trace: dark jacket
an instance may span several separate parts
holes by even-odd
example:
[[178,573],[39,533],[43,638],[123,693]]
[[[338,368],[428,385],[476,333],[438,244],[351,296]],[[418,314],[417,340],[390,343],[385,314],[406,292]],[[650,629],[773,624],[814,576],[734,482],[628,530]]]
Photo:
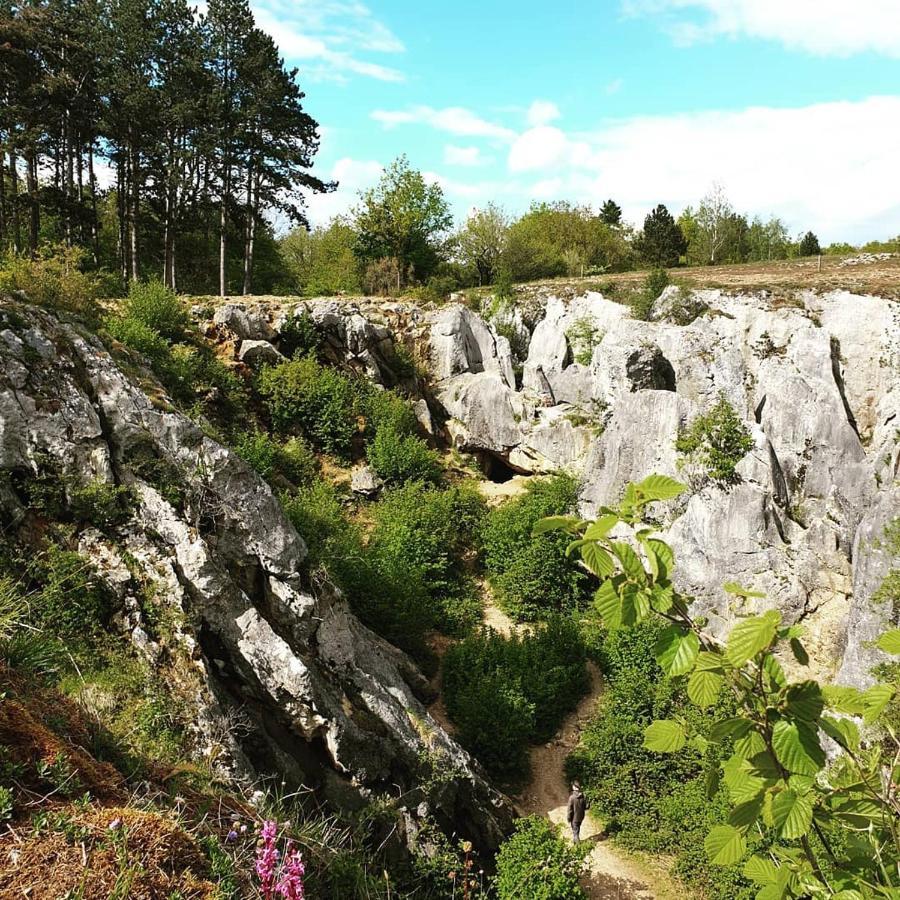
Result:
[[585,796],[579,789],[571,793],[568,800],[567,813],[567,822],[571,824],[581,825],[584,819],[587,805]]

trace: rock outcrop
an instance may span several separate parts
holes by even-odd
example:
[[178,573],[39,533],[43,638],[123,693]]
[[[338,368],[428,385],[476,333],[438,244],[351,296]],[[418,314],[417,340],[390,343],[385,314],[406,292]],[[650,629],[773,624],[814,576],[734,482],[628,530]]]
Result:
[[[514,471],[533,474],[565,469],[580,477],[583,514],[616,500],[627,482],[658,471],[690,482],[690,494],[665,508],[664,523],[676,552],[682,588],[695,594],[717,628],[724,629],[735,617],[755,610],[752,602],[739,607],[720,589],[723,582],[737,579],[767,594],[756,606],[776,604],[790,621],[804,622],[823,677],[847,677],[860,684],[880,654],[864,644],[893,614],[869,603],[886,564],[873,548],[884,525],[900,514],[895,487],[900,465],[900,307],[892,300],[837,291],[822,295],[809,292],[781,302],[764,293],[733,296],[714,290],[686,292],[670,287],[656,303],[649,323],[631,318],[628,308],[596,294],[529,297],[527,310],[501,311],[503,329],[531,327],[519,378],[509,344],[493,324],[459,303],[428,312],[405,308],[402,317],[378,318],[396,340],[412,345],[429,370],[427,381],[417,383],[436,429],[458,447],[497,459]],[[752,448],[737,467],[737,483],[715,483],[675,450],[678,433],[724,395],[752,436]],[[375,353],[387,338],[357,323],[371,315],[363,306],[329,301],[330,320],[319,319],[337,347],[348,330],[369,336],[348,354]]]
[[[408,792],[408,828],[427,810],[439,823],[488,849],[496,846],[512,820],[509,803],[484,780],[477,765],[429,715],[421,699],[427,686],[411,660],[359,623],[343,598],[326,584],[311,584],[302,571],[306,548],[267,485],[238,457],[157,396],[153,400],[127,376],[97,338],[42,311],[6,302],[0,308],[0,509],[9,528],[21,521],[25,511],[13,486],[50,465],[67,485],[95,480],[132,486],[137,505],[131,519],[111,532],[84,531],[81,545],[120,601],[120,623],[151,662],[160,654],[142,625],[136,581],[159,584],[159,593],[185,623],[176,634],[194,700],[200,734],[210,754],[237,779],[270,772],[313,787],[338,807],[358,807],[383,790]],[[247,341],[277,339],[266,316],[233,307],[216,319]],[[424,759],[457,773],[429,797],[416,789]],[[364,326],[362,332],[383,342],[389,338]]]

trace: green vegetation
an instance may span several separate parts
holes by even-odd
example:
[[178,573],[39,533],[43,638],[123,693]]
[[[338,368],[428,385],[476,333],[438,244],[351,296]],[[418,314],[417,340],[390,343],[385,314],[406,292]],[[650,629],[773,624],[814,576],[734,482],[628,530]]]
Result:
[[318,474],[319,464],[315,455],[307,443],[301,437],[292,437],[281,443],[265,431],[255,429],[238,434],[233,441],[233,448],[262,478],[275,485],[286,482],[296,485],[308,483]]
[[677,438],[676,449],[689,458],[696,461],[704,467],[709,478],[723,484],[733,484],[739,479],[735,467],[753,447],[753,438],[723,393],[718,399],[708,412],[697,417]]
[[[867,690],[820,684],[811,678],[790,682],[779,660],[791,654],[800,669],[810,664],[800,625],[784,626],[778,609],[741,618],[721,641],[705,632],[705,619],[691,615],[690,600],[673,587],[674,554],[646,523],[648,505],[677,497],[685,487],[665,476],[654,475],[628,486],[618,507],[605,509],[600,520],[586,523],[566,517],[545,518],[535,530],[567,533],[583,563],[603,579],[595,599],[597,608],[611,632],[651,624],[659,627],[652,654],[663,673],[684,689],[691,705],[686,711],[652,706],[652,721],[643,728],[643,749],[655,754],[668,754],[661,777],[702,753],[708,774],[702,795],[676,792],[667,813],[695,828],[703,815],[710,816],[703,844],[708,862],[723,872],[715,881],[721,897],[734,897],[736,878],[756,884],[756,897],[888,897],[897,892],[900,842],[896,827],[900,807],[895,790],[900,742],[889,727],[878,741],[865,740],[853,717],[870,726],[884,723],[884,712],[900,690],[900,683],[877,683]],[[593,788],[608,791],[610,763],[615,769],[625,763],[601,725],[593,753],[583,748],[572,762],[598,774]],[[900,655],[900,629],[881,635],[877,645],[888,654]],[[730,581],[722,587],[739,603],[764,596]],[[825,734],[844,752],[829,765],[821,737]],[[696,715],[723,703],[727,705],[710,727]],[[608,537],[617,526],[631,530],[630,541]],[[712,812],[725,795],[727,812]]]
[[592,579],[588,573],[572,568],[566,556],[567,540],[559,535],[532,535],[533,527],[542,517],[570,513],[574,508],[577,497],[576,483],[569,476],[556,476],[529,483],[525,494],[491,511],[485,519],[479,533],[485,567],[498,600],[503,609],[518,621],[536,621],[556,613],[582,609],[587,605]]
[[670,283],[669,275],[665,269],[658,268],[651,271],[647,276],[641,290],[632,301],[632,315],[636,318],[646,321],[650,319],[654,304],[661,294]]
[[321,365],[312,357],[301,357],[273,366],[264,367],[258,379],[258,390],[266,404],[274,426],[281,434],[299,434],[311,443],[316,449],[349,459],[353,438],[359,431],[357,418],[360,413],[360,392],[354,380],[332,368]]
[[590,317],[584,317],[575,321],[566,332],[566,336],[571,349],[574,362],[584,366],[589,365],[592,359],[594,347],[603,339],[603,331],[598,328]]
[[505,637],[487,628],[466,638],[447,652],[443,669],[443,690],[447,711],[458,728],[459,739],[492,772],[505,776],[519,775],[526,769],[528,744],[548,740],[567,713],[573,709],[588,687],[586,654],[576,622],[555,617],[529,635]]
[[579,884],[579,876],[584,864],[586,845],[577,847],[562,839],[553,825],[546,820],[532,816],[519,820],[514,834],[505,842],[497,856],[497,873],[495,884],[498,900],[520,900],[526,896],[531,900],[582,900],[586,896]]
[[645,262],[655,268],[666,268],[678,265],[681,257],[687,250],[688,244],[680,225],[675,221],[665,205],[659,204],[646,216],[642,230],[635,239],[636,248]]
[[441,482],[443,473],[438,454],[432,450],[419,438],[414,435],[404,434],[392,423],[377,429],[374,439],[367,446],[367,457],[374,470],[386,483],[397,485],[410,481],[426,482],[434,484]]

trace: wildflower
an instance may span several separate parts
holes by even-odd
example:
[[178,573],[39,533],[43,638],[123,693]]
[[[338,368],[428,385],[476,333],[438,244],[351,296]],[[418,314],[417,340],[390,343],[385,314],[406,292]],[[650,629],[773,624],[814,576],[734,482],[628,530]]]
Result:
[[247,830],[247,826],[246,824],[242,824],[239,829],[241,834],[246,834]]
[[281,875],[275,891],[287,900],[303,900],[305,895],[303,880],[305,873],[305,866],[302,860],[302,854],[296,850],[292,850],[290,841],[286,848],[286,859],[281,871]]
[[121,818],[116,818],[110,822],[108,826],[108,830],[112,831],[116,831],[121,827],[122,823]]
[[264,900],[272,900],[275,886],[276,871],[279,853],[275,846],[277,834],[277,826],[274,821],[268,820],[264,823],[261,833],[261,840],[256,852],[255,870],[260,882],[260,890]]
[[238,839],[238,833],[232,828],[228,833],[226,837],[226,843],[232,843]]

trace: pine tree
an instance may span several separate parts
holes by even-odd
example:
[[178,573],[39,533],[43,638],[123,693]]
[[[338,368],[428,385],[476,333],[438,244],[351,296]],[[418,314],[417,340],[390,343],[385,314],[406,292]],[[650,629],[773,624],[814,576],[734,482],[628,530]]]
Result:
[[802,238],[799,245],[799,255],[803,257],[820,255],[821,251],[820,246],[817,236],[812,231],[808,231]]
[[688,248],[681,229],[665,206],[660,204],[645,218],[643,231],[637,238],[638,249],[645,262],[655,267],[666,268],[678,265],[680,257]]
[[621,224],[622,220],[622,208],[610,198],[602,205],[599,216],[602,222],[611,226],[617,226]]

